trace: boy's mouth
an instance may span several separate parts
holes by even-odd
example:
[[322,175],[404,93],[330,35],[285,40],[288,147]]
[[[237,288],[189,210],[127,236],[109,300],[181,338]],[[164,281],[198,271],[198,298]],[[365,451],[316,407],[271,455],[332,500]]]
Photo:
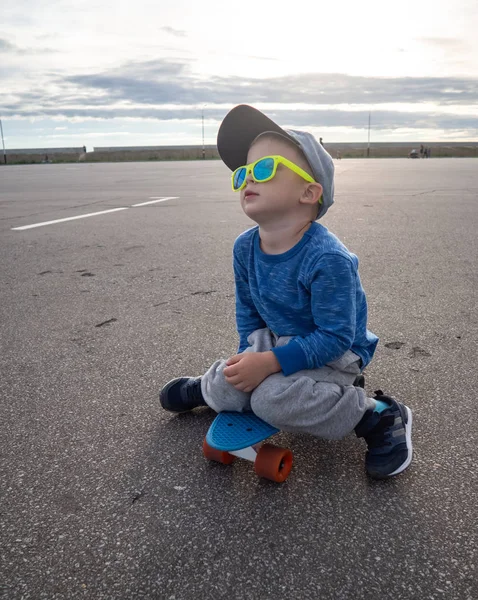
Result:
[[252,190],[248,190],[246,191],[245,192],[244,197],[246,198],[250,196],[257,196],[258,194],[251,191]]

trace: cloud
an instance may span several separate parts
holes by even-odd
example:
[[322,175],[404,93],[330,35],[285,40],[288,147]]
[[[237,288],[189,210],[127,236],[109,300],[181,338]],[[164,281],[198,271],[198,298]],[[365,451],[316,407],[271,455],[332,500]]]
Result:
[[[86,120],[93,119],[105,120],[118,119],[152,119],[160,121],[198,121],[200,117],[200,110],[196,107],[177,109],[179,110],[147,108],[109,108],[103,107],[83,109],[64,109],[60,111],[56,108],[52,107],[42,111],[41,117],[74,119],[79,118]],[[478,136],[478,118],[472,115],[453,116],[453,115],[415,113],[395,111],[373,111],[372,115],[371,124],[373,130],[426,129],[456,129],[474,131]],[[285,110],[277,109],[267,111],[268,116],[285,127],[302,129],[313,128],[347,127],[353,129],[367,129],[369,111],[313,110]],[[224,108],[206,108],[204,110],[207,119],[219,122],[223,119],[228,109]],[[39,116],[36,111],[25,110],[21,116],[30,118]]]
[[0,53],[6,53],[15,52],[17,51],[17,47],[13,44],[7,40],[0,38]]
[[0,38],[0,53],[22,55],[36,53],[34,54],[43,53],[55,53],[58,51],[50,48],[22,48],[3,38]]
[[[259,79],[232,76],[204,79],[192,73],[189,60],[154,60],[130,62],[120,67],[90,74],[70,75],[48,74],[41,88],[10,94],[8,100],[0,101],[0,113],[5,116],[98,119],[124,118],[170,120],[198,120],[201,105],[209,104],[204,110],[207,118],[221,121],[228,109],[217,105],[230,106],[241,103],[255,104],[264,103],[272,104],[275,108],[266,112],[273,118],[292,127],[340,127],[363,128],[367,126],[369,106],[396,103],[419,104],[425,102],[444,107],[465,106],[478,106],[478,79],[468,77],[409,77],[397,78],[352,76],[343,74],[301,74]],[[445,128],[478,130],[478,118],[472,114],[448,114],[388,110],[385,105],[383,110],[373,110],[372,127],[383,129],[418,128],[440,129]],[[351,111],[329,108],[334,106],[353,104],[364,109]],[[281,104],[298,105],[298,110],[285,110]]]
[[173,28],[169,26],[164,26],[160,28],[160,31],[163,31],[167,33],[176,37],[180,37],[182,38],[186,37],[186,32],[179,30]]
[[62,81],[65,85],[72,84],[81,88],[104,92],[106,98],[153,104],[171,103],[175,104],[212,102],[217,103],[251,103],[264,102],[318,104],[367,104],[393,102],[409,103],[430,101],[442,104],[473,104],[478,102],[478,78],[454,77],[405,77],[397,78],[352,76],[343,74],[333,74],[309,73],[261,79],[232,76],[226,77],[214,76],[207,81],[192,74],[187,61],[150,60],[150,61],[130,63],[119,68],[96,74],[66,77]]
[[417,39],[424,44],[437,47],[446,51],[458,54],[462,54],[466,53],[470,51],[469,44],[465,40],[457,38],[437,37],[421,37]]

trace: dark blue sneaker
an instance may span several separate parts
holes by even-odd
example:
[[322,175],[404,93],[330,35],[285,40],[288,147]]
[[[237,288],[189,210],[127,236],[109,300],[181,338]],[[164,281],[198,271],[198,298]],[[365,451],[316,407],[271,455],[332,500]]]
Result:
[[365,463],[367,472],[372,478],[383,479],[397,475],[406,469],[411,462],[413,453],[411,437],[412,421],[412,412],[408,407],[383,393],[380,389],[375,394],[375,399],[383,402],[390,407],[379,412],[368,410],[355,429],[356,435],[364,438],[368,446]]
[[201,377],[194,378],[188,377],[184,377],[171,380],[163,387],[160,393],[160,400],[162,407],[166,410],[179,413],[189,411],[200,406],[206,406],[201,389]]

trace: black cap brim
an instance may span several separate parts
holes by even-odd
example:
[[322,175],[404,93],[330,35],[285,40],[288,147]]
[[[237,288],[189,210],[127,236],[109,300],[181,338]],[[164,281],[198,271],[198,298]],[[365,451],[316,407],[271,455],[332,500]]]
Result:
[[217,139],[217,146],[219,154],[224,163],[233,171],[239,167],[245,165],[247,161],[247,156],[251,143],[261,134],[267,132],[272,132],[277,133],[285,137],[297,145],[297,142],[284,130],[260,111],[248,105],[238,105],[229,112],[225,117],[219,129]]

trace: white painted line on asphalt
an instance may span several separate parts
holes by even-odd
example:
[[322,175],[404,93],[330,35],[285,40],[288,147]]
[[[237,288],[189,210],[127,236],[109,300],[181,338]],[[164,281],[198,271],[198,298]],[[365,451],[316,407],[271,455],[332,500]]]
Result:
[[135,204],[128,207],[124,207],[116,208],[98,212],[75,216],[60,219],[29,225],[17,227],[12,228],[12,230],[20,231],[53,224],[100,215],[124,210],[127,210],[132,207],[139,207],[155,203],[180,198],[178,197],[149,197],[155,199],[142,203]]
[[137,204],[132,205],[132,207],[138,207],[165,201],[180,198],[178,197],[150,197],[155,199],[153,199],[149,201]]
[[130,207],[122,207],[98,212],[75,216],[61,219],[28,225],[12,228],[12,230],[25,230],[37,227],[64,222],[72,220],[85,218],[124,210],[128,210]]

